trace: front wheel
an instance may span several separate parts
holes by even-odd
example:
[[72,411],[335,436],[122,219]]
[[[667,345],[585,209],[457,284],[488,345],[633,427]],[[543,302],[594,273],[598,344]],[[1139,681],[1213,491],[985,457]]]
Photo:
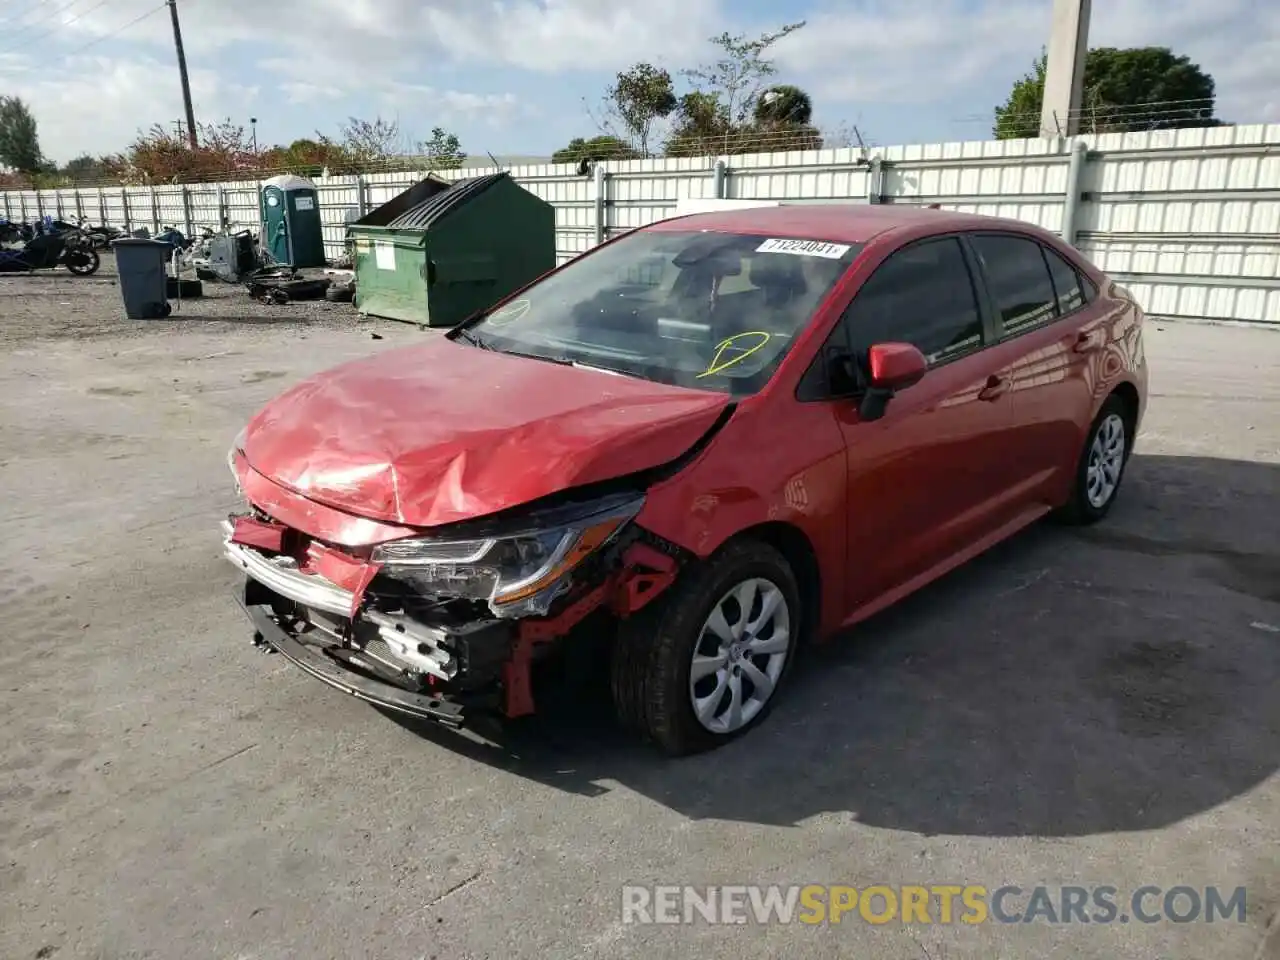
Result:
[[774,548],[754,540],[731,544],[638,615],[623,622],[615,648],[612,669],[612,687],[619,718],[625,726],[657,744],[667,754],[678,756],[715,748],[745,733],[764,720],[790,667],[802,630],[799,590],[791,566]]
[[70,272],[79,276],[90,276],[97,272],[101,262],[99,253],[95,250],[89,249],[85,250],[77,250],[69,254],[66,259],[65,265]]

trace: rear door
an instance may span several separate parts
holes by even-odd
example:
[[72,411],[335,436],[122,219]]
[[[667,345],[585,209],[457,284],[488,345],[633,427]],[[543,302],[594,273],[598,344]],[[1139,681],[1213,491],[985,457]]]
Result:
[[856,293],[835,330],[828,348],[861,357],[872,344],[893,341],[914,343],[925,355],[931,367],[921,382],[892,398],[882,419],[864,423],[846,385],[831,384],[833,413],[845,437],[847,453],[847,504],[849,556],[846,587],[851,609],[872,601],[945,563],[1002,524],[1001,502],[1012,475],[1005,442],[1012,422],[1006,385],[986,348],[994,333],[966,249],[958,236],[941,236],[911,243],[886,257]]
[[1054,505],[1070,480],[1091,415],[1098,362],[1105,339],[1105,325],[1095,305],[1097,292],[1089,281],[1052,248],[1027,235],[991,232],[970,235],[970,244],[982,268],[996,317],[999,362],[1010,371],[1013,430],[1011,437],[1019,496],[1026,502]]

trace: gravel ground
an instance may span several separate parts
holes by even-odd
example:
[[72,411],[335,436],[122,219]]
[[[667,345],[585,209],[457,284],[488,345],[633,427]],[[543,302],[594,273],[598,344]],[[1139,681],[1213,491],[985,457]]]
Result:
[[[52,276],[0,280],[0,484],[7,548],[0,564],[0,670],[0,957],[9,958],[668,957],[1028,958],[1278,960],[1280,948],[1280,828],[1280,335],[1262,330],[1151,325],[1148,350],[1154,368],[1152,407],[1120,501],[1106,524],[1083,533],[1036,527],[809,658],[766,727],[718,753],[671,763],[617,735],[601,705],[588,701],[515,731],[502,748],[396,722],[251,649],[248,626],[230,598],[237,576],[219,556],[217,520],[233,503],[223,452],[250,412],[293,380],[334,363],[430,335],[400,324],[356,321],[349,305],[260,306],[228,287],[166,322],[125,322],[111,281]],[[627,926],[620,923],[620,887],[627,882],[1056,885],[1114,885],[1123,897],[1143,885],[1248,888],[1244,923],[873,925],[856,920],[816,927]]]
[[[156,333],[155,325],[127,320],[120,297],[114,258],[109,252],[102,255],[102,268],[91,278],[76,277],[61,268],[18,277],[0,274],[0,344],[18,343],[41,338],[92,340],[145,337]],[[322,299],[281,305],[265,305],[250,298],[242,285],[204,282],[204,297],[173,303],[175,313],[162,323],[165,336],[180,337],[194,332],[234,334],[236,327],[276,327],[282,324],[349,328],[353,322],[362,322],[350,304],[332,304]]]

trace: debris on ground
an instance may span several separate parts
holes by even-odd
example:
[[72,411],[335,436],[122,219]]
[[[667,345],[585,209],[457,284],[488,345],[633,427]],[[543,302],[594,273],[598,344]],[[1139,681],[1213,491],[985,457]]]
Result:
[[0,277],[0,303],[5,309],[5,323],[0,324],[0,354],[12,346],[50,338],[79,341],[122,336],[145,337],[162,328],[167,336],[178,336],[194,327],[206,329],[227,324],[319,326],[359,331],[367,338],[371,322],[359,316],[348,304],[328,302],[322,297],[304,301],[291,301],[287,309],[262,303],[248,296],[244,285],[216,281],[203,283],[202,297],[191,297],[185,291],[180,303],[162,325],[128,320],[120,305],[114,252],[102,255],[102,268],[95,282],[62,271]]
[[249,293],[252,298],[266,304],[286,304],[296,301],[314,300],[324,298],[331,284],[329,277],[308,278],[295,271],[286,269],[258,271],[246,284]]

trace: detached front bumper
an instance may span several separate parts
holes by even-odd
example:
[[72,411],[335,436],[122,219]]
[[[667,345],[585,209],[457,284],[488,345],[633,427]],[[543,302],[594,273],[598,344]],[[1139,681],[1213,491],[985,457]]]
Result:
[[548,615],[516,619],[488,619],[463,606],[422,607],[383,589],[377,566],[351,557],[335,557],[332,548],[312,543],[287,545],[280,525],[240,516],[224,525],[224,556],[247,576],[242,596],[238,598],[253,623],[258,640],[325,684],[377,705],[456,728],[463,726],[464,711],[515,718],[535,713],[531,671],[534,663],[549,653],[595,611],[603,609],[617,618],[632,615],[674,582],[678,561],[650,544],[631,542],[617,549],[613,570],[579,587]]
[[441,680],[451,680],[458,674],[458,660],[445,644],[446,633],[402,616],[372,610],[356,611],[359,604],[356,594],[317,574],[302,572],[290,557],[268,556],[256,549],[233,541],[231,523],[224,525],[224,550],[227,559],[245,572],[249,579],[282,598],[297,605],[308,619],[318,613],[340,618],[358,618],[377,626],[379,636],[392,653],[417,670]]
[[300,569],[295,558],[234,541],[232,523],[224,525],[224,556],[247,576],[238,600],[253,624],[256,642],[284,655],[291,663],[330,686],[384,708],[458,728],[464,724],[464,708],[496,708],[501,664],[509,658],[514,632],[512,624],[478,623],[455,627],[435,627],[399,613],[374,609],[363,603],[359,595],[313,571]]
[[383,681],[364,676],[319,649],[301,642],[279,626],[269,606],[241,603],[263,642],[310,675],[334,688],[378,706],[420,718],[436,721],[455,729],[464,725],[464,709],[461,703],[447,698],[414,693]]

